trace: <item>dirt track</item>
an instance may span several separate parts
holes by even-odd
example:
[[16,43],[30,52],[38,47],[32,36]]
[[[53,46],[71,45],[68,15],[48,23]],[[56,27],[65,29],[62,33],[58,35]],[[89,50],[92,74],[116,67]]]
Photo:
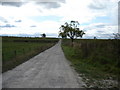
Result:
[[32,58],[26,62],[7,72],[3,73],[2,77],[3,81],[2,86],[3,84],[3,88],[79,88],[79,87],[81,88],[84,83],[82,82],[80,76],[79,79],[75,71],[70,67],[70,63],[67,61],[61,48],[61,41],[59,41],[56,45],[49,49],[43,52]]

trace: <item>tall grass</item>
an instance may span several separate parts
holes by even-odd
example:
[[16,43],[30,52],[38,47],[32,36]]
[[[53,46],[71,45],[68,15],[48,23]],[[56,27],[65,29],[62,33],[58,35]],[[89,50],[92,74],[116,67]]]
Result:
[[114,79],[118,79],[120,80],[119,76],[120,76],[120,44],[120,40],[111,40],[95,39],[85,39],[75,40],[74,43],[73,48],[71,45],[71,41],[67,39],[66,40],[64,39],[62,43],[63,50],[67,58],[70,60],[77,71],[77,72],[82,73],[84,73],[87,77],[92,78],[100,79],[112,77]]

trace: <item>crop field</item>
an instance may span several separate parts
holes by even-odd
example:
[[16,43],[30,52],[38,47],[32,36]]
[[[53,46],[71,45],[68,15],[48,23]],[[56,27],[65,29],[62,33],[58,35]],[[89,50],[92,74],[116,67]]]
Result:
[[57,43],[58,41],[58,39],[54,38],[30,38],[26,37],[28,38],[22,37],[2,37],[2,65],[3,69],[2,67],[2,72],[4,72],[15,67],[20,64],[26,61],[27,60],[28,60],[39,53],[51,47]]
[[[72,47],[71,42],[69,39],[64,39],[62,43],[62,47],[66,57],[70,61],[72,65],[75,69],[84,79],[87,83],[88,87],[91,83],[94,87],[100,86],[103,87],[107,87],[109,84],[108,88],[109,87],[111,86],[116,87],[118,86],[114,85],[116,83],[111,81],[110,80],[120,81],[120,47],[120,40],[113,40],[95,39],[85,39],[75,40]],[[104,84],[104,83],[105,80],[109,80],[105,82],[105,83],[109,83],[108,84]]]

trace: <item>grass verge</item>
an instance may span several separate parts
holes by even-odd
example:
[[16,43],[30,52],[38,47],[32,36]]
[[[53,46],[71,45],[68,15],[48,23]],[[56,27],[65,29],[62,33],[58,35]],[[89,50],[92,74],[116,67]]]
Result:
[[16,67],[17,66],[28,60],[34,56],[47,49],[51,47],[57,43],[58,39],[49,39],[33,38],[22,38],[18,37],[20,38],[16,37],[3,37],[2,48],[2,72],[4,72]]
[[[87,86],[85,87],[100,88],[118,88],[118,80],[117,82],[118,77],[115,73],[118,71],[116,67],[116,71],[112,72],[108,70],[107,69],[107,65],[109,68],[108,64],[103,65],[98,61],[100,61],[102,56],[100,57],[96,57],[100,60],[95,62],[90,59],[94,56],[95,56],[95,53],[91,53],[91,55],[89,57],[85,56],[88,58],[82,58],[83,54],[83,51],[78,48],[78,46],[72,47],[71,48],[70,44],[67,44],[66,46],[65,41],[64,41],[62,45],[62,48],[67,59],[70,60],[71,64],[72,62],[72,65],[79,74],[82,78],[83,76],[83,81],[85,82]],[[112,65],[110,64],[113,69],[115,70],[115,69],[114,65]],[[96,52],[98,50],[97,48]],[[109,59],[108,57],[107,59]],[[109,62],[111,62],[110,60]]]

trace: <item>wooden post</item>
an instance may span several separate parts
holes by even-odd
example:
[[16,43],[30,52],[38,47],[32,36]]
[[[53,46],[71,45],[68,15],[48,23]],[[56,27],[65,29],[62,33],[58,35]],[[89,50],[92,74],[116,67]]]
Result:
[[29,51],[31,51],[31,48],[29,46]]
[[24,47],[23,49],[23,53],[25,53]]
[[16,49],[14,52],[15,56],[17,55]]
[[4,61],[4,53],[2,53],[2,61]]

